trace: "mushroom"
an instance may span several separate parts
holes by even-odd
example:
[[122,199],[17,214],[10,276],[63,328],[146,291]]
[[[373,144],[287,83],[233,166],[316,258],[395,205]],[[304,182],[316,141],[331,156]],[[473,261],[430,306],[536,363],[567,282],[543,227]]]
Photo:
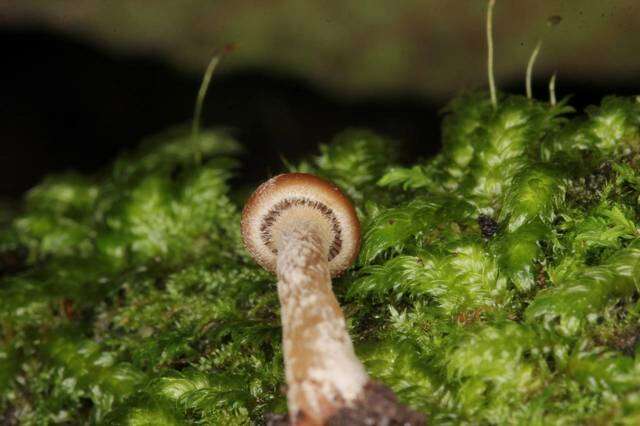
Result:
[[322,425],[339,410],[348,407],[361,397],[369,379],[361,362],[356,357],[351,340],[347,332],[344,316],[331,287],[331,277],[340,275],[356,259],[360,245],[360,225],[354,208],[336,186],[316,176],[302,173],[292,173],[279,175],[262,184],[249,199],[244,209],[242,219],[242,234],[246,247],[258,263],[278,276],[277,288],[281,307],[281,318],[283,329],[283,345],[289,417],[294,425]]

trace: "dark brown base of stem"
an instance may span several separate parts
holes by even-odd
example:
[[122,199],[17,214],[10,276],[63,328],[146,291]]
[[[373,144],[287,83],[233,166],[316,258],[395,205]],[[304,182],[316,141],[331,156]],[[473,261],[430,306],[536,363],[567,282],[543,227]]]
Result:
[[[377,425],[400,426],[421,426],[426,425],[426,419],[424,415],[416,412],[399,403],[394,393],[384,385],[374,382],[369,382],[365,387],[362,396],[350,407],[346,407],[339,410],[325,422],[325,426],[373,426]],[[266,426],[291,426],[288,415],[277,415],[271,414],[266,416]]]

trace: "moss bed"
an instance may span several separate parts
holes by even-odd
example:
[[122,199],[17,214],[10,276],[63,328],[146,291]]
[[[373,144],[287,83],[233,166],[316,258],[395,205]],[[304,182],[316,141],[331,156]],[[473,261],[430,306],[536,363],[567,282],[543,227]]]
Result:
[[[495,110],[485,92],[459,96],[443,112],[443,149],[436,157],[408,165],[397,164],[397,144],[364,130],[348,130],[320,149],[320,154],[289,169],[314,173],[334,181],[356,203],[363,226],[363,245],[357,264],[334,284],[358,352],[372,377],[391,387],[403,402],[427,415],[431,424],[640,424],[640,304],[638,297],[640,274],[640,99],[611,97],[579,114],[564,101],[556,105],[502,94]],[[139,151],[122,156],[98,176],[63,175],[49,177],[27,194],[19,211],[0,214],[0,420],[5,424],[106,424],[161,425],[186,424],[238,425],[263,423],[267,414],[285,412],[278,304],[274,278],[259,268],[242,248],[238,219],[246,191],[229,187],[240,146],[223,132],[205,131],[196,137],[177,129],[144,142]]]

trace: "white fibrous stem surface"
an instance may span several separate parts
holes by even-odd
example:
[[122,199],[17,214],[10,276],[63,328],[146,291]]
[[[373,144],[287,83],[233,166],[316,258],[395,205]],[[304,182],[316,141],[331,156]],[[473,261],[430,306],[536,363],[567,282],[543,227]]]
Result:
[[322,228],[309,221],[298,221],[283,229],[276,241],[278,250],[277,262],[278,290],[281,306],[281,315],[283,330],[283,344],[289,414],[294,424],[321,424],[339,408],[347,406],[359,396],[369,379],[362,364],[356,357],[351,340],[347,332],[344,316],[331,287],[331,279],[327,256],[329,243]]

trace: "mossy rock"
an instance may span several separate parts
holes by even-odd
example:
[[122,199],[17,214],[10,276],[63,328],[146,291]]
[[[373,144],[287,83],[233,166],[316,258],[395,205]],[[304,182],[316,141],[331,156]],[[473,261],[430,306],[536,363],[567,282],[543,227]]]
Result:
[[[432,424],[637,424],[640,420],[639,302],[640,252],[639,213],[640,101],[611,96],[581,116],[563,102],[556,105],[502,94],[495,110],[485,93],[472,93],[452,101],[444,116],[443,149],[437,157],[407,165],[395,164],[395,144],[365,130],[349,130],[321,148],[321,154],[291,169],[315,173],[336,182],[355,202],[363,225],[363,247],[357,264],[333,285],[345,311],[357,351],[372,376],[393,389],[403,403],[427,414]],[[179,130],[149,140],[138,152],[123,156],[101,175],[89,177],[75,175],[51,176],[27,194],[20,212],[4,219],[0,240],[0,312],[2,343],[0,349],[1,419],[7,424],[260,424],[268,413],[285,412],[278,303],[273,278],[253,263],[240,242],[238,193],[246,192],[229,186],[239,146],[223,132],[207,131],[195,137]]]

